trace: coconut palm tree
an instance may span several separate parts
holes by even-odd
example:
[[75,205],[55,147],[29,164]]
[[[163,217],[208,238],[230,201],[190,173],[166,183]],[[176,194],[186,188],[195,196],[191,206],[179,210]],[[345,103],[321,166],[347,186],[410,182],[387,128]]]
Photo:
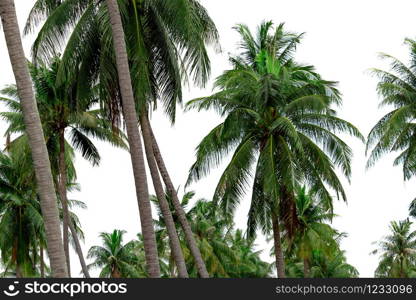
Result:
[[39,244],[45,239],[44,222],[40,211],[40,207],[36,191],[36,186],[32,180],[31,174],[21,167],[20,156],[14,153],[8,154],[0,152],[0,229],[2,233],[0,237],[0,248],[2,260],[6,270],[10,270],[14,268],[16,277],[31,277],[36,275],[36,267],[38,258],[37,253]]
[[314,252],[318,250],[325,253],[331,252],[338,247],[337,239],[338,233],[327,223],[332,221],[335,215],[326,207],[316,199],[312,192],[308,192],[304,186],[297,189],[295,201],[296,201],[296,205],[297,217],[299,221],[299,227],[291,240],[288,236],[288,248],[286,251],[291,252],[295,252],[297,257],[303,260],[303,271],[304,277],[310,277],[311,273],[311,264]]
[[354,278],[358,277],[359,273],[355,267],[347,263],[346,260],[345,253],[338,249],[334,249],[330,255],[326,255],[321,251],[314,251],[313,257],[312,259],[313,263],[312,267],[311,272],[313,278]]
[[[312,66],[298,65],[288,58],[281,61],[275,57],[275,51],[267,50],[274,47],[266,47],[255,57],[255,67],[244,61],[246,50],[239,56],[232,59],[234,69],[227,71],[216,80],[215,86],[219,91],[211,96],[193,100],[187,104],[188,108],[205,109],[214,108],[225,120],[211,131],[198,146],[196,161],[190,171],[188,184],[207,175],[211,169],[217,166],[228,153],[233,152],[232,157],[218,183],[214,196],[214,202],[218,202],[225,212],[232,212],[244,195],[254,168],[254,182],[248,221],[248,235],[253,236],[259,225],[267,235],[272,229],[274,238],[278,273],[279,277],[284,277],[284,264],[281,247],[280,225],[278,221],[282,220],[289,235],[293,236],[299,222],[296,215],[295,196],[295,188],[301,181],[310,186],[329,209],[332,205],[331,189],[340,198],[346,199],[345,192],[334,168],[338,166],[348,179],[351,175],[351,148],[336,134],[345,132],[363,140],[362,135],[351,123],[337,117],[332,105],[341,103],[340,96],[333,83],[321,79]],[[264,31],[260,26],[258,41],[264,39],[266,46],[273,36]]]
[[[129,53],[129,58],[133,87],[141,123],[147,123],[147,112],[152,109],[145,104],[161,99],[164,107],[171,120],[175,119],[176,102],[181,100],[181,82],[186,80],[188,75],[199,84],[206,83],[210,70],[208,57],[205,44],[219,39],[214,25],[204,8],[197,1],[191,0],[169,1],[134,1],[119,1],[120,9],[125,24],[126,42]],[[71,60],[63,69],[65,74],[71,73],[71,67],[83,64],[88,72],[96,75],[101,84],[101,97],[112,121],[117,122],[121,108],[119,99],[120,95],[116,73],[115,57],[112,45],[110,22],[106,6],[100,1],[72,1],[38,0],[33,8],[26,29],[27,33],[45,17],[49,16],[42,28],[33,48],[34,58],[43,59],[56,52],[56,46],[62,46],[61,42],[68,32],[68,28],[73,29],[63,56]],[[202,259],[176,194],[174,203],[180,217],[181,225],[185,228],[187,240],[193,254],[198,262],[199,270],[202,277],[206,277],[206,271]],[[159,151],[154,150],[157,163],[164,181],[171,193],[176,193]],[[157,147],[155,139],[150,140],[151,125],[142,124],[146,148]],[[152,174],[155,187],[161,196],[161,186],[153,169]],[[153,158],[147,158],[151,167]],[[171,234],[173,242],[178,240]],[[151,148],[146,153],[151,154]]]
[[[187,219],[195,236],[197,245],[201,252],[202,258],[205,263],[209,277],[228,277],[226,265],[234,257],[225,240],[222,235],[224,229],[225,222],[213,217],[215,213],[211,204],[203,199],[199,199],[196,203],[186,214]],[[150,197],[157,209],[159,217],[155,222],[157,230],[159,253],[164,257],[168,257],[167,261],[169,265],[170,274],[177,274],[177,269],[172,264],[173,260],[171,250],[167,245],[166,239],[168,236],[166,223],[160,207],[160,203],[157,196]],[[172,194],[167,193],[165,197],[168,201],[171,212],[181,238],[181,247],[185,256],[187,268],[191,277],[196,277],[200,275],[196,261],[185,241],[186,240],[184,231],[179,231],[179,219],[174,206],[172,198]],[[195,194],[194,192],[186,192],[181,201],[181,206],[185,209]]]
[[118,5],[116,0],[106,0],[106,3],[110,18],[114,49],[116,58],[117,71],[118,75],[121,97],[123,105],[123,114],[125,121],[131,156],[138,200],[141,213],[141,220],[143,233],[148,265],[148,272],[151,277],[160,277],[160,267],[158,261],[156,241],[152,221],[152,217],[150,203],[148,199],[148,191],[140,132],[138,128],[138,121],[135,100],[131,78],[123,25]]
[[[314,250],[312,254],[311,264],[311,268],[310,277],[315,278],[356,278],[359,274],[355,267],[347,263],[344,252],[337,248],[333,248],[330,253],[325,253],[320,250]],[[295,258],[291,258],[287,263],[287,267],[286,272],[289,278],[300,278],[305,277],[303,263],[302,259]]]
[[[416,116],[414,111],[416,95],[416,71],[415,67],[416,61],[416,41],[407,38],[405,42],[409,48],[410,60],[407,66],[407,64],[392,56],[384,53],[380,54],[381,58],[390,62],[390,71],[386,71],[379,69],[372,69],[372,73],[379,79],[377,86],[377,91],[382,100],[379,106],[386,107],[390,107],[393,109],[382,117],[372,129],[368,135],[367,144],[367,150],[370,154],[367,164],[368,168],[373,166],[383,155],[392,152],[399,152],[393,164],[402,166],[404,180],[408,180],[415,175],[415,146],[416,128],[413,121]],[[416,200],[413,200],[409,208],[410,216],[416,216]]]
[[29,142],[34,164],[38,191],[41,202],[42,215],[45,221],[46,236],[52,272],[54,277],[67,277],[67,272],[58,215],[57,200],[53,182],[48,154],[43,134],[40,118],[37,109],[31,80],[27,65],[22,43],[14,4],[14,0],[0,0],[0,17],[2,21],[6,42],[19,94],[22,100],[22,107],[26,131],[29,138]]
[[[52,162],[52,168],[57,170],[53,172],[63,211],[63,238],[68,272],[70,276],[69,245],[69,229],[74,240],[78,256],[85,276],[89,277],[82,251],[81,246],[74,228],[69,221],[67,186],[76,176],[70,155],[64,153],[74,151],[66,148],[72,147],[81,152],[82,156],[94,165],[98,165],[100,161],[100,156],[97,149],[89,137],[93,137],[110,143],[114,145],[126,148],[122,138],[113,129],[110,123],[100,115],[100,111],[91,108],[97,101],[94,89],[85,88],[84,84],[90,86],[85,80],[79,82],[81,74],[73,74],[74,80],[60,83],[56,81],[57,73],[62,62],[56,57],[50,66],[37,66],[29,65],[34,84],[36,98],[46,138],[50,158]],[[25,126],[22,121],[22,113],[21,102],[15,86],[11,85],[0,91],[0,94],[7,96],[0,99],[11,111],[0,113],[1,117],[10,124],[6,132],[7,137],[17,133],[24,135]],[[69,133],[70,141],[65,137]],[[22,135],[15,139],[22,139]],[[22,147],[21,143],[16,147]]]
[[103,246],[94,246],[89,249],[87,258],[94,259],[94,262],[88,265],[88,269],[95,268],[100,268],[101,270],[99,277],[102,278],[125,278],[138,277],[139,275],[134,266],[136,264],[137,258],[134,254],[132,243],[123,244],[123,236],[126,231],[115,230],[111,233],[106,233],[104,232],[100,234],[103,244]]
[[226,239],[230,247],[237,257],[236,264],[232,265],[232,269],[227,271],[231,278],[265,278],[270,277],[273,264],[264,261],[260,258],[261,250],[256,250],[255,239],[246,237],[241,229],[227,231]]
[[[260,251],[255,250],[256,245],[254,239],[246,239],[243,233],[240,229],[234,230],[234,225],[230,217],[224,216],[216,212],[215,207],[212,202],[202,199],[197,200],[193,206],[189,208],[189,204],[195,196],[195,192],[189,191],[184,194],[181,201],[181,206],[187,211],[187,217],[196,235],[196,239],[203,255],[210,277],[253,278],[257,277],[260,278],[269,277],[271,270],[271,265],[265,262],[260,259]],[[158,212],[159,218],[155,220],[157,231],[159,256],[165,258],[166,269],[171,271],[164,272],[174,277],[176,273],[167,242],[166,226],[162,215],[158,206],[158,201],[156,196],[151,196],[151,200],[155,205]],[[198,274],[194,259],[191,255],[183,232],[179,230],[180,224],[172,202],[171,194],[166,194],[173,217],[177,226],[181,243],[191,277],[196,277]]]
[[[149,122],[141,122],[142,128],[143,136],[148,136],[144,140],[146,154],[147,160],[157,197],[160,210],[163,216],[164,222],[169,239],[172,257],[176,264],[178,272],[178,276],[182,278],[187,278],[189,277],[181,247],[176,227],[169,204],[167,200],[161,178],[160,177],[156,161],[154,158],[152,141],[151,136]],[[142,116],[142,119],[147,118],[146,116]]]
[[[0,165],[0,198],[3,202],[0,211],[0,223],[2,227],[3,236],[1,249],[3,261],[7,261],[7,270],[18,261],[19,271],[17,276],[37,276],[44,277],[46,267],[44,257],[44,250],[46,247],[44,226],[44,222],[40,210],[39,200],[36,192],[35,175],[26,137],[24,135],[9,143],[5,152],[0,152],[2,158]],[[80,226],[79,217],[69,209],[76,208],[87,208],[83,202],[76,200],[68,200],[69,215],[69,219],[72,225],[75,229],[76,235],[83,239],[83,233]],[[67,187],[68,191],[79,190],[79,186],[74,182],[70,182]],[[59,216],[63,220],[64,212],[61,204],[59,208]],[[72,162],[72,154],[66,153],[66,159]],[[72,244],[75,244],[75,238],[71,235]],[[71,162],[69,169],[72,171],[73,166]],[[15,251],[11,251],[10,245],[14,247]],[[38,214],[33,210],[38,208]],[[18,257],[17,258],[16,254],[23,255]],[[74,179],[71,175],[69,178]]]
[[[200,248],[202,256],[205,262],[210,277],[218,277],[222,278],[230,276],[229,272],[237,262],[237,258],[236,254],[229,246],[225,237],[227,231],[231,229],[232,224],[230,219],[220,216],[220,214],[215,211],[215,207],[213,203],[204,199],[199,199],[191,209],[187,212],[188,218],[191,222],[192,230],[195,234],[198,246]],[[187,261],[188,270],[193,277],[197,275],[197,270],[194,259],[188,255]]]
[[410,58],[409,66],[399,60],[387,54],[381,54],[380,58],[390,61],[391,71],[386,71],[378,69],[373,69],[372,73],[380,79],[377,85],[377,91],[382,99],[380,106],[387,106],[394,109],[382,117],[369,133],[367,143],[367,151],[371,150],[367,165],[367,167],[373,166],[378,159],[383,155],[392,152],[398,152],[399,154],[394,161],[394,165],[401,165],[403,170],[404,179],[409,180],[415,173],[415,144],[416,128],[413,121],[416,116],[415,112],[416,84],[416,71],[415,67],[416,59],[416,41],[407,39],[405,43],[409,46]]
[[378,242],[378,249],[373,250],[372,254],[380,254],[380,261],[375,273],[375,277],[386,277],[403,278],[416,277],[416,232],[411,229],[412,222],[407,219],[399,222],[393,221],[390,224],[390,234],[385,237],[383,241]]
[[[210,277],[247,278],[262,278],[270,276],[272,265],[259,259],[261,251],[255,251],[254,238],[247,238],[240,229],[235,230],[231,215],[224,215],[218,211],[214,202],[203,199],[199,199],[187,213],[189,219],[208,270]],[[191,274],[196,275],[195,264],[193,259],[187,259],[187,264]]]
[[[156,237],[158,248],[159,263],[161,271],[161,278],[170,278],[179,277],[175,269],[175,263],[172,258],[170,254],[169,243],[169,239],[165,230],[160,230],[156,230]],[[134,266],[138,272],[139,277],[149,277],[146,270],[145,256],[144,251],[143,236],[141,233],[137,233],[137,238],[128,243],[132,243],[132,250],[137,259]]]

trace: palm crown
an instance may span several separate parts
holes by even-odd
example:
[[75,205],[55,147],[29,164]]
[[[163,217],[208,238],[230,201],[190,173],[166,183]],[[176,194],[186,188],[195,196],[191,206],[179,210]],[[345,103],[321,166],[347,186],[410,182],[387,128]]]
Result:
[[406,181],[416,174],[415,155],[415,144],[416,126],[413,121],[415,117],[416,77],[416,41],[408,39],[406,41],[410,49],[411,59],[409,66],[389,55],[385,54],[381,54],[382,58],[390,61],[391,68],[390,72],[378,69],[373,69],[373,74],[378,77],[380,81],[377,85],[377,90],[382,99],[380,106],[386,106],[393,107],[393,110],[383,116],[373,128],[368,136],[367,151],[371,151],[367,165],[369,167],[373,166],[378,159],[383,155],[390,152],[399,152],[393,165],[402,165],[403,174]]
[[94,259],[94,262],[87,267],[92,268],[101,268],[100,277],[105,278],[136,277],[139,275],[137,270],[133,267],[137,259],[132,250],[135,244],[131,243],[123,244],[123,236],[126,231],[115,230],[111,233],[106,233],[104,232],[100,234],[103,244],[103,246],[95,246],[91,247],[88,253],[88,258]]
[[[73,149],[70,145],[81,152],[82,156],[94,165],[98,165],[100,161],[100,156],[97,149],[90,138],[94,138],[112,143],[114,145],[127,148],[121,136],[114,133],[110,123],[103,118],[99,110],[92,108],[97,102],[97,96],[94,88],[85,92],[83,85],[71,82],[57,84],[57,73],[62,63],[60,59],[56,58],[51,66],[37,66],[31,65],[31,71],[38,105],[42,118],[42,122],[51,156],[55,150],[55,156],[57,159],[59,135],[64,131],[69,130],[70,141],[66,141],[68,156],[67,163],[72,164],[70,153]],[[25,128],[23,122],[22,110],[16,87],[17,86],[11,85],[0,91],[5,97],[0,98],[0,100],[11,110],[0,114],[9,124],[6,135],[20,134],[23,135]],[[16,138],[16,142],[24,137],[20,136]]]
[[[214,199],[220,201],[225,211],[233,209],[243,195],[248,183],[247,179],[252,171],[252,166],[256,164],[255,171],[251,215],[258,217],[248,219],[252,229],[260,223],[265,229],[269,227],[259,212],[266,206],[272,209],[276,199],[280,199],[280,206],[290,205],[288,195],[292,194],[297,183],[305,181],[329,207],[332,198],[327,186],[337,192],[342,198],[346,199],[344,190],[335,172],[335,167],[340,167],[346,177],[350,177],[351,148],[336,135],[342,131],[363,139],[358,130],[351,124],[337,117],[330,105],[340,103],[339,93],[334,87],[334,83],[322,80],[313,70],[312,66],[302,66],[289,61],[283,63],[263,50],[257,56],[254,69],[249,63],[243,64],[243,55],[233,70],[227,71],[217,79],[216,86],[221,91],[211,96],[194,100],[188,103],[188,108],[206,109],[213,108],[225,117],[224,121],[210,132],[198,146],[197,160],[191,169],[188,183],[207,175],[211,168],[217,166],[225,155],[235,149],[233,156],[222,176],[215,192]],[[267,203],[266,198],[270,198],[272,202]]]
[[411,230],[412,221],[411,223],[408,219],[398,222],[394,221],[390,223],[390,230],[391,234],[385,237],[384,240],[378,243],[378,249],[374,250],[371,254],[381,254],[381,259],[375,273],[375,277],[398,277],[403,278],[410,277],[414,277],[416,273],[416,251],[414,250],[416,246],[416,232]]
[[[134,91],[138,109],[145,107],[146,101],[156,104],[156,100],[160,99],[169,118],[174,122],[176,111],[176,104],[182,101],[181,85],[191,77],[193,81],[201,85],[205,84],[210,73],[210,62],[206,48],[207,44],[217,45],[218,35],[216,28],[205,9],[198,1],[192,0],[166,1],[158,0],[136,0],[132,1],[119,1],[120,11],[125,27],[126,41],[129,52],[129,60]],[[70,76],[79,65],[85,80],[92,81],[98,79],[100,83],[100,99],[109,116],[116,121],[121,110],[120,96],[118,88],[112,37],[109,16],[103,1],[91,0],[74,1],[70,0],[38,0],[32,9],[24,31],[29,34],[47,15],[48,17],[42,27],[33,46],[32,53],[35,61],[47,61],[65,46],[61,41],[68,40],[62,55],[63,63],[58,76],[61,80]]]

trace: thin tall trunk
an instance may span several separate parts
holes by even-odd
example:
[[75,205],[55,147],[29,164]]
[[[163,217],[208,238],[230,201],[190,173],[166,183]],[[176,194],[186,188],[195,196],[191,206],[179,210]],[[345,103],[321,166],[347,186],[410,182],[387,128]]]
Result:
[[59,152],[59,159],[58,163],[59,171],[58,190],[62,207],[63,213],[63,242],[66,261],[67,266],[68,270],[68,277],[71,277],[70,259],[69,244],[69,226],[68,228],[69,220],[69,215],[68,202],[66,192],[67,178],[67,174],[65,158],[65,144],[64,129],[60,129],[59,134],[59,143],[60,147]]
[[43,278],[45,277],[45,271],[44,254],[44,249],[42,245],[40,247],[40,277]]
[[59,172],[60,178],[58,186],[60,198],[62,206],[63,212],[64,247],[68,268],[68,273],[70,277],[70,264],[69,241],[69,229],[75,244],[75,249],[78,256],[84,274],[86,278],[90,278],[88,270],[83,254],[79,239],[73,223],[71,222],[70,217],[68,205],[68,201],[66,185],[68,180],[67,179],[67,167],[65,159],[65,139],[64,130],[62,129],[59,134],[59,142],[60,146],[59,153]]
[[140,120],[146,155],[148,164],[157,198],[158,198],[160,207],[166,227],[168,233],[170,246],[173,259],[178,269],[178,276],[181,278],[188,278],[189,276],[186,267],[185,261],[181,247],[174,220],[168,203],[166,197],[156,162],[154,158],[151,133],[149,125],[149,121],[146,115],[144,113]]
[[14,4],[14,0],[0,0],[0,14],[2,21],[4,33],[20,99],[21,99],[22,109],[26,131],[28,136],[29,144],[31,150],[42,214],[44,219],[48,252],[51,264],[51,268],[53,277],[60,278],[67,277],[67,270],[61,234],[59,216],[56,197],[49,159],[39,115],[35,100],[32,84],[23,48]]
[[13,243],[12,254],[12,260],[15,264],[15,270],[16,278],[23,278],[20,263],[18,257],[18,240],[16,237]]
[[185,238],[191,253],[195,261],[196,266],[200,277],[203,278],[210,278],[207,270],[199,248],[198,247],[193,233],[189,223],[186,217],[186,214],[182,206],[180,201],[176,190],[173,184],[162,156],[156,139],[149,122],[149,127],[152,138],[153,144],[153,151],[160,173],[167,188],[169,195],[171,195],[173,204],[179,221],[182,228],[184,232]]
[[123,109],[123,114],[126,126],[134,177],[142,230],[144,241],[144,246],[148,273],[150,277],[160,277],[160,267],[158,257],[155,233],[153,226],[153,222],[148,190],[143,151],[140,135],[133,91],[132,86],[123,27],[118,5],[116,0],[106,0],[107,7],[110,17],[117,68]]
[[310,264],[308,259],[306,257],[303,261],[304,274],[304,278],[309,278],[310,276]]
[[68,225],[72,236],[74,240],[75,245],[75,249],[81,265],[82,271],[84,275],[86,278],[90,278],[90,275],[88,270],[80,243],[74,224],[70,221]]
[[274,247],[276,263],[278,278],[286,278],[285,271],[285,267],[281,242],[280,229],[278,218],[278,216],[274,213],[272,213],[272,223],[273,231],[274,243]]

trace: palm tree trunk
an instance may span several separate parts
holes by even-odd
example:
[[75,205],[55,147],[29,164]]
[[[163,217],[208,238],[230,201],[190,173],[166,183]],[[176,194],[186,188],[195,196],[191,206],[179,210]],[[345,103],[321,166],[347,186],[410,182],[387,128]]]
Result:
[[123,27],[118,5],[116,0],[106,0],[107,7],[110,17],[117,68],[123,109],[123,114],[126,126],[132,164],[135,182],[140,215],[141,225],[144,242],[144,246],[148,273],[150,277],[160,277],[160,271],[155,234],[153,226],[153,222],[150,202],[149,198],[147,182],[143,152],[139,129],[134,97],[131,81],[129,66],[124,34]]
[[45,271],[44,254],[44,249],[42,245],[40,247],[40,277],[43,278],[45,277]]
[[156,139],[149,122],[149,127],[152,138],[153,144],[153,151],[160,173],[167,188],[168,193],[172,197],[172,201],[179,221],[184,233],[185,237],[187,243],[191,253],[195,261],[199,276],[202,278],[210,278],[204,261],[201,254],[200,250],[197,245],[195,238],[189,223],[186,217],[186,214],[182,206],[178,197],[177,192],[173,184],[162,156]]
[[68,226],[69,222],[69,217],[68,202],[66,193],[67,177],[66,171],[65,152],[65,144],[64,129],[61,129],[59,133],[59,143],[60,147],[59,152],[59,162],[58,160],[59,171],[58,190],[62,207],[63,213],[63,242],[66,261],[67,266],[68,270],[68,277],[72,277],[71,276],[69,245],[69,230]]
[[29,141],[29,145],[31,150],[41,207],[42,214],[44,219],[48,252],[51,264],[51,268],[53,277],[60,278],[67,277],[67,269],[61,235],[59,216],[56,197],[49,159],[39,115],[35,100],[32,84],[21,40],[14,2],[13,0],[0,0],[0,14],[11,63],[16,80],[19,96],[21,100],[24,122]]
[[304,278],[309,278],[310,276],[310,265],[309,260],[305,258],[303,261],[304,274]]
[[156,162],[154,158],[151,133],[149,126],[149,122],[146,114],[144,112],[143,115],[140,119],[146,155],[153,183],[157,198],[158,198],[160,207],[166,227],[168,233],[170,246],[173,259],[178,269],[178,276],[181,278],[188,278],[189,276],[186,267],[185,261],[181,247],[174,220],[168,203],[166,197]]
[[70,277],[70,264],[69,241],[69,229],[71,232],[71,234],[75,244],[75,249],[78,256],[84,274],[86,278],[90,278],[90,277],[83,254],[79,239],[73,223],[71,221],[69,212],[67,192],[66,186],[67,182],[67,167],[65,159],[65,140],[64,129],[62,129],[59,134],[59,141],[60,147],[59,152],[59,177],[60,177],[58,186],[60,198],[62,206],[63,212],[64,247],[68,269],[68,274]]
[[24,277],[22,275],[20,263],[18,257],[18,238],[15,238],[14,243],[13,241],[12,255],[11,259],[15,264],[15,270],[16,278],[20,278]]
[[73,222],[70,221],[68,225],[75,244],[75,249],[81,265],[82,271],[84,275],[86,278],[90,278],[90,276],[85,260],[78,236],[75,228]]
[[404,266],[404,262],[403,259],[400,259],[400,273],[399,278],[405,278],[407,277],[406,274]]
[[272,212],[272,223],[273,231],[274,243],[274,247],[276,262],[276,266],[277,270],[278,278],[286,278],[285,271],[285,267],[284,263],[282,247],[281,243],[280,228],[278,218],[276,214]]
[[111,272],[111,278],[121,278],[121,274],[117,267],[114,267]]

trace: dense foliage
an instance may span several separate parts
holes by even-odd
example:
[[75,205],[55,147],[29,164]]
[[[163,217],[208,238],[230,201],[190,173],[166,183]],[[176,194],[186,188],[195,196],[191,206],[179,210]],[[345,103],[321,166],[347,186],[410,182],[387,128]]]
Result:
[[[229,56],[230,68],[215,79],[212,95],[188,101],[185,110],[214,110],[223,120],[198,143],[195,161],[189,171],[187,186],[209,175],[214,168],[224,168],[211,199],[193,199],[198,192],[186,192],[180,200],[151,126],[152,111],[161,108],[173,125],[183,99],[182,88],[185,83],[203,87],[208,83],[211,69],[208,47],[219,50],[219,33],[207,10],[196,0],[36,0],[24,27],[24,34],[37,33],[29,62],[24,55],[13,0],[0,1],[0,14],[16,82],[0,89],[1,118],[7,125],[2,133],[6,138],[6,146],[0,152],[0,259],[3,277],[71,277],[70,249],[73,245],[81,264],[83,276],[90,277],[90,271],[104,278],[171,277],[263,278],[270,277],[357,278],[359,272],[347,262],[347,255],[342,249],[342,242],[346,235],[333,226],[333,200],[348,200],[341,178],[351,179],[352,150],[344,138],[351,136],[365,142],[365,138],[354,125],[337,116],[343,100],[336,82],[324,79],[313,65],[298,62],[295,52],[304,35],[287,31],[283,23],[275,26],[272,21],[262,22],[254,33],[243,23],[234,27],[240,38],[236,55]],[[69,199],[70,192],[81,189],[77,179],[75,156],[76,150],[95,167],[100,164],[100,155],[95,143],[98,139],[130,152],[142,231],[131,241],[125,241],[126,231],[117,229],[99,234],[102,244],[91,247],[85,258],[82,250],[83,232],[75,208],[87,208],[83,202]],[[396,153],[394,164],[402,166],[404,179],[408,180],[416,174],[416,101],[416,41],[406,39],[410,52],[410,65],[386,54],[380,55],[391,62],[391,71],[372,70],[379,80],[377,87],[382,106],[392,108],[372,129],[367,138],[368,167],[372,167],[383,154]],[[372,253],[381,255],[375,277],[416,277],[416,232],[412,230],[412,221],[391,222],[390,232]],[[234,222],[235,212],[242,201],[250,201],[246,227],[240,229]],[[260,234],[273,243],[271,249],[260,249],[256,243]],[[416,217],[416,199],[409,206],[409,217]],[[153,184],[156,196],[148,194],[149,181]]]

